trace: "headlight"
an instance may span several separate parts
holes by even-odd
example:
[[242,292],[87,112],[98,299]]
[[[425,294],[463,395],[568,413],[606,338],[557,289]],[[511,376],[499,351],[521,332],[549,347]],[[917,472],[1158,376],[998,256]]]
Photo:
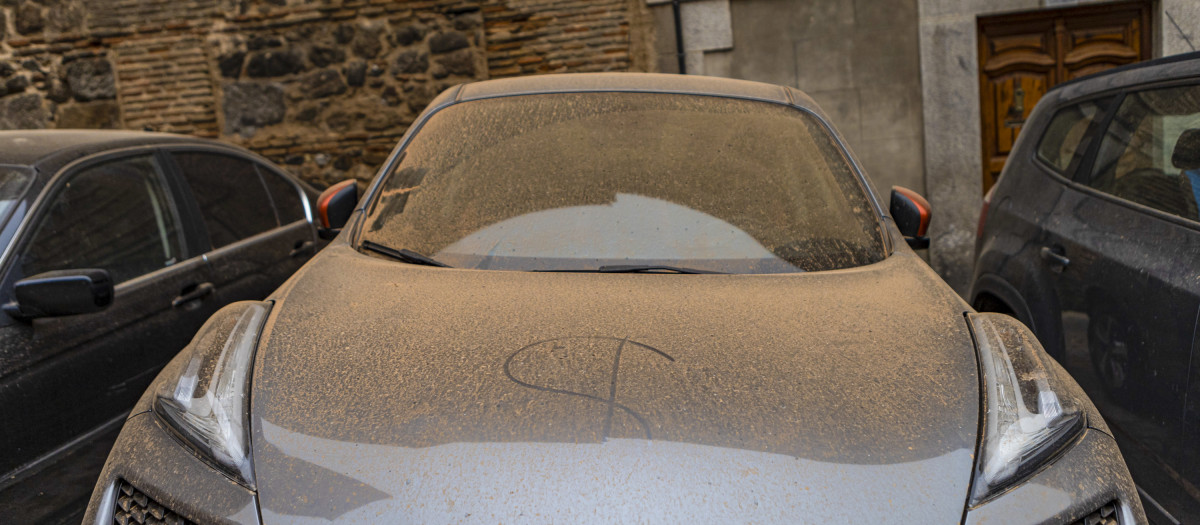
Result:
[[985,427],[972,490],[971,505],[976,506],[1024,480],[1067,446],[1079,435],[1085,425],[1081,402],[1072,397],[1052,368],[1056,365],[1025,326],[1009,316],[998,314],[971,314],[969,318],[978,349],[984,384]]
[[154,411],[208,462],[250,488],[254,488],[254,477],[249,455],[248,418],[248,390],[255,351],[261,330],[272,304],[264,302],[240,302],[228,305],[217,312],[207,321],[184,351],[191,353],[180,376],[166,381],[157,394]]

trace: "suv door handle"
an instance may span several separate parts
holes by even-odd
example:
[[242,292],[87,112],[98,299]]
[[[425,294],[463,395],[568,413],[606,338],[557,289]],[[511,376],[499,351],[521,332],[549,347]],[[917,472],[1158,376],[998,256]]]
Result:
[[212,294],[215,290],[215,286],[209,282],[205,282],[197,285],[186,287],[180,295],[173,299],[171,303],[173,307],[179,307],[185,304],[202,298]]
[[1070,259],[1063,254],[1063,249],[1060,247],[1053,248],[1048,246],[1043,246],[1040,250],[1040,255],[1043,260],[1050,264],[1052,271],[1060,274],[1070,263]]
[[294,246],[293,250],[289,253],[289,257],[297,257],[308,253],[313,250],[314,244],[312,241],[298,241]]

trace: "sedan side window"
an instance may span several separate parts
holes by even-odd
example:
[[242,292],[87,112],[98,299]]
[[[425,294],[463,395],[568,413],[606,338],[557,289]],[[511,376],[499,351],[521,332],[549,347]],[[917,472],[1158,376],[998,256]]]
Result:
[[146,155],[107,162],[87,168],[73,176],[51,199],[20,259],[21,273],[26,277],[53,270],[99,268],[107,270],[116,284],[173,264],[181,260],[181,230],[179,216],[165,184],[162,169],[153,156]]
[[271,199],[256,166],[251,161],[228,155],[204,152],[175,152],[174,157],[198,202],[214,250],[279,226]]
[[1100,106],[1095,102],[1090,101],[1061,109],[1054,115],[1043,136],[1037,150],[1037,156],[1060,174],[1066,174],[1073,161],[1087,150],[1088,145],[1085,141],[1086,131],[1101,111]]
[[1196,144],[1186,138],[1200,135],[1200,85],[1142,91],[1127,95],[1104,134],[1090,179],[1082,181],[1096,189],[1123,199],[1191,220],[1197,220],[1200,200],[1200,166],[1186,160],[1196,158]]
[[282,175],[262,165],[257,165],[258,170],[278,213],[278,219],[281,225],[290,224],[297,221],[305,220],[306,216],[301,199],[302,191],[299,186]]

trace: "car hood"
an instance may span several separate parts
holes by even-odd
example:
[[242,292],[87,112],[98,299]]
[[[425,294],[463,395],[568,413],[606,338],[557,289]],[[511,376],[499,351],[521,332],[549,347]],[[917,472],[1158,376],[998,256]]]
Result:
[[276,305],[257,354],[252,396],[253,455],[263,518],[267,523],[304,517],[322,520],[430,522],[461,521],[898,521],[959,522],[964,509],[977,439],[979,391],[975,351],[962,313],[968,308],[930,269],[905,250],[878,264],[852,270],[790,275],[718,275],[539,273],[441,269],[400,264],[335,245],[324,251],[275,295]]

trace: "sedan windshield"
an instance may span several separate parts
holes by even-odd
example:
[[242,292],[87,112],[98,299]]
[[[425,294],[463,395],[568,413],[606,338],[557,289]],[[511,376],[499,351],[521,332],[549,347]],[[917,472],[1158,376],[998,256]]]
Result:
[[863,190],[831,136],[812,115],[791,107],[764,102],[704,96],[638,93],[575,93],[505,97],[460,103],[439,111],[416,133],[370,207],[362,238],[374,245],[415,252],[457,268],[545,271],[593,271],[616,267],[687,273],[772,273],[827,270],[870,264],[884,258],[879,222]]

